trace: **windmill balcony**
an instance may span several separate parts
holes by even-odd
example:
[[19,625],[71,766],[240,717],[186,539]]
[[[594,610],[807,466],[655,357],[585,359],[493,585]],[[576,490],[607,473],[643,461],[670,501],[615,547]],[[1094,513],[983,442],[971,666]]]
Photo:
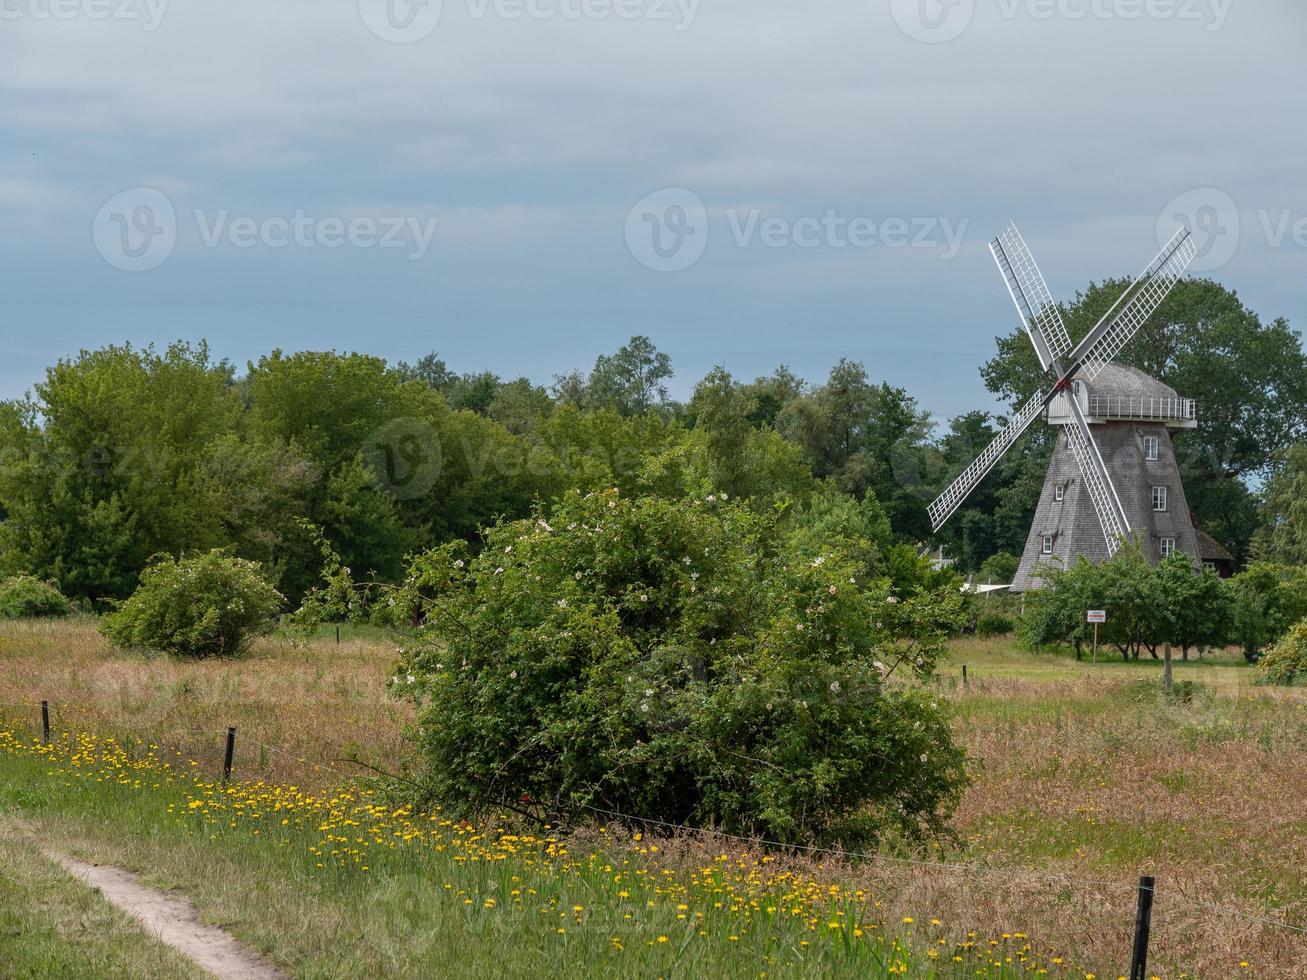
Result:
[[[1192,429],[1197,427],[1197,400],[1175,396],[1129,395],[1087,392],[1082,384],[1076,383],[1074,395],[1080,403],[1081,410],[1091,424],[1113,421],[1134,421],[1160,423],[1172,428]],[[1069,394],[1059,394],[1048,406],[1048,421],[1052,424],[1069,424],[1072,420],[1066,400]]]

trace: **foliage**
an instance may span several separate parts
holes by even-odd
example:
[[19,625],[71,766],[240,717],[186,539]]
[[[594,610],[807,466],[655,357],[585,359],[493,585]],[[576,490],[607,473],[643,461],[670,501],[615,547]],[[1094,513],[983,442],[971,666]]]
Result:
[[1107,622],[1098,628],[1100,642],[1114,644],[1124,657],[1138,658],[1145,648],[1155,657],[1161,643],[1179,644],[1186,657],[1194,645],[1221,645],[1228,640],[1235,615],[1232,595],[1216,574],[1207,570],[1196,573],[1188,556],[1176,553],[1152,567],[1137,544],[1129,543],[1110,562],[1096,563],[1080,557],[1070,568],[1053,570],[1046,575],[1046,587],[1028,594],[1021,633],[1031,644],[1070,643],[1080,655],[1094,633],[1086,614],[1091,609],[1107,610]]
[[[945,710],[925,689],[946,638],[960,623],[961,597],[951,590],[898,599],[884,580],[859,578],[860,564],[836,549],[812,558],[787,554],[776,514],[761,514],[714,494],[692,499],[628,498],[609,492],[567,495],[555,509],[489,529],[482,553],[472,557],[463,544],[449,544],[416,557],[405,585],[384,600],[398,620],[419,609],[425,620],[418,639],[406,646],[396,674],[398,692],[421,705],[419,732],[431,792],[445,807],[476,808],[508,802],[569,809],[591,805],[668,821],[692,821],[784,840],[854,842],[893,829],[911,837],[940,831],[963,783],[962,755],[952,741]],[[319,601],[321,614],[364,609],[338,574]]]
[[1256,661],[1267,647],[1287,632],[1292,624],[1307,616],[1307,568],[1281,565],[1267,562],[1255,562],[1230,582],[1234,598],[1234,638],[1242,647],[1248,660]]
[[101,621],[101,633],[120,646],[139,647],[192,656],[233,655],[243,651],[255,636],[271,631],[274,616],[284,603],[284,597],[263,577],[259,564],[230,556],[217,549],[203,554],[177,560],[163,558],[147,568],[135,593]]
[[976,580],[981,583],[1008,584],[1014,581],[1019,568],[1020,560],[1017,556],[1006,552],[999,552],[992,555],[981,564]]
[[1264,520],[1255,543],[1256,554],[1263,560],[1307,567],[1307,442],[1299,442],[1280,457],[1264,492]]
[[59,590],[55,583],[43,581],[32,576],[19,574],[0,582],[0,619],[13,619],[43,617],[58,617],[67,615],[71,608],[69,601]]
[[1016,621],[1010,616],[1004,612],[996,609],[992,610],[982,610],[976,621],[976,634],[983,637],[1001,636],[1013,633],[1016,629]]
[[1260,683],[1276,685],[1291,685],[1300,680],[1307,679],[1307,618],[1294,626],[1259,662]]

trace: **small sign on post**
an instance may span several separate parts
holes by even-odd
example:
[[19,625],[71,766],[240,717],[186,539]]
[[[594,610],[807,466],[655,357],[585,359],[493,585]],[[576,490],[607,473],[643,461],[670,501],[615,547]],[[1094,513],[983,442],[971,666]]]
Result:
[[1093,654],[1092,659],[1096,664],[1098,641],[1098,630],[1099,624],[1106,623],[1106,610],[1089,610],[1087,614],[1087,622],[1091,623],[1094,627],[1093,642]]

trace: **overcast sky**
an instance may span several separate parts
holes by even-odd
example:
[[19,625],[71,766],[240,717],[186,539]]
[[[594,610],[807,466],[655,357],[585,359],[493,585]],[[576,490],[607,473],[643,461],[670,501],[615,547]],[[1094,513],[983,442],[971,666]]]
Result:
[[273,348],[357,350],[407,360],[436,349],[453,368],[548,380],[643,332],[675,359],[677,396],[716,363],[747,379],[783,363],[816,382],[841,355],[863,361],[873,377],[906,386],[938,417],[993,405],[976,371],[1016,316],[985,245],[1009,217],[1017,220],[1059,299],[1097,278],[1138,273],[1185,214],[1200,237],[1199,267],[1234,289],[1263,317],[1307,323],[1307,67],[1307,10],[1299,0],[534,0],[278,0],[0,0],[0,210],[4,303],[0,397],[21,396],[55,359],[107,343],[200,340],[240,364]]

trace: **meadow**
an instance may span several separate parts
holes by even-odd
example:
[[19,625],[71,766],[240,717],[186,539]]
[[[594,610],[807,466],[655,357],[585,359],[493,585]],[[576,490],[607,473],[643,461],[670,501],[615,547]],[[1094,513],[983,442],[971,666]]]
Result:
[[[47,964],[114,963],[116,975],[193,976],[195,971],[47,863],[43,848],[124,867],[191,897],[205,915],[296,976],[343,977],[381,971],[400,977],[458,973],[666,976],[712,975],[1119,976],[1128,966],[1138,876],[1158,877],[1150,972],[1160,977],[1307,976],[1307,690],[1256,688],[1243,658],[1221,654],[1174,664],[1179,697],[1162,696],[1160,663],[1022,651],[1009,638],[957,640],[938,684],[973,761],[974,780],[952,821],[953,837],[921,852],[890,846],[874,857],[781,852],[738,840],[595,820],[581,827],[545,829],[494,817],[475,827],[397,804],[369,780],[375,769],[403,771],[411,751],[403,733],[412,709],[387,695],[395,645],[382,633],[346,629],[302,643],[283,636],[261,641],[241,660],[188,661],[114,650],[88,619],[0,625],[0,954],[13,976],[39,975]],[[220,784],[226,727],[238,728],[233,782]],[[51,702],[54,742],[39,745],[39,702]]]

